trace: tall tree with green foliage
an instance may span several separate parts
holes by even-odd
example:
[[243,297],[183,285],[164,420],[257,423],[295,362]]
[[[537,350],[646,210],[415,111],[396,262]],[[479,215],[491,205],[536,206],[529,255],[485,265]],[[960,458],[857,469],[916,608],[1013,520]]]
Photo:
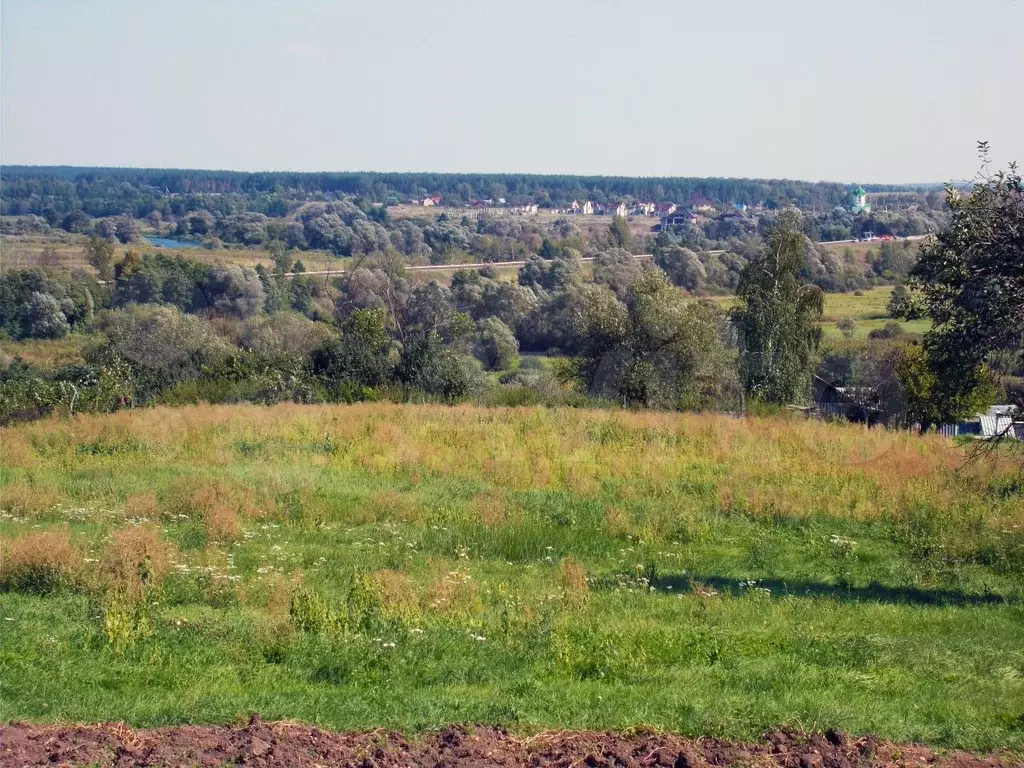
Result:
[[113,276],[114,248],[113,243],[103,237],[91,236],[88,240],[86,246],[86,255],[88,263],[96,269],[101,280],[111,280]]
[[680,409],[700,409],[721,405],[732,387],[734,367],[720,333],[724,313],[711,302],[690,300],[673,287],[662,270],[650,269],[642,272],[629,287],[624,301],[619,301],[611,290],[602,286],[586,286],[580,293],[577,309],[573,313],[573,348],[578,377],[590,395],[618,400],[626,405]]
[[823,310],[823,293],[818,287],[802,283],[799,277],[804,255],[804,241],[797,215],[783,214],[770,233],[770,238],[760,254],[743,271],[737,293],[740,303],[732,312],[740,347],[740,379],[747,394],[767,403],[785,404],[803,399],[809,390],[812,358],[821,338],[820,320]]
[[[923,297],[923,306],[934,324],[925,336],[925,345],[937,383],[933,395],[943,421],[955,421],[978,409],[980,396],[990,382],[986,361],[994,354],[1019,351],[1024,343],[1024,185],[1014,163],[1008,171],[990,175],[985,169],[968,196],[951,186],[947,190],[947,202],[952,214],[951,223],[925,249],[910,278]],[[988,147],[984,141],[979,148],[986,168]]]
[[628,223],[624,217],[618,216],[614,216],[609,227],[609,235],[610,243],[615,247],[621,248],[629,250],[633,243],[633,237]]

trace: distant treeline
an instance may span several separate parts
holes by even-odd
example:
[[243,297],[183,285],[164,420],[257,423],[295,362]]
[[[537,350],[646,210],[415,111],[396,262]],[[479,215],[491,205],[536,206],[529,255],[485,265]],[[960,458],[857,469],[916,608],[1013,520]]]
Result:
[[[828,208],[849,203],[850,186],[837,183],[755,179],[592,176],[525,174],[384,173],[372,172],[254,172],[172,169],[99,168],[65,166],[3,166],[0,187],[3,215],[43,214],[46,207],[62,215],[79,206],[93,216],[142,215],[152,209],[155,200],[168,195],[211,194],[278,195],[291,198],[330,198],[341,195],[360,196],[376,202],[413,200],[435,194],[452,203],[466,203],[475,199],[505,199],[510,204],[531,202],[543,206],[563,206],[578,198],[603,202],[630,200],[685,204],[693,202],[763,204],[770,208],[793,204],[803,208]],[[871,191],[907,191],[925,194],[935,187],[870,185]]]

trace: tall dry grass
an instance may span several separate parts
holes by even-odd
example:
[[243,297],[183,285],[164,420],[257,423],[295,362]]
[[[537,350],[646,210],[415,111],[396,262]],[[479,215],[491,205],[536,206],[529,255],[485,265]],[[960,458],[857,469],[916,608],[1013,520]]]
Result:
[[165,539],[159,528],[152,524],[129,526],[114,530],[101,556],[101,570],[105,584],[113,591],[129,600],[139,600],[146,591],[159,588],[178,556],[172,544]]
[[83,554],[73,543],[66,528],[51,530],[33,532],[21,537],[0,541],[0,588],[33,593],[46,593],[62,586],[70,586],[80,581],[83,571]]
[[[393,405],[305,406],[287,404],[269,408],[249,405],[151,409],[37,422],[4,429],[5,465],[20,472],[0,490],[3,509],[41,510],[61,499],[58,471],[69,463],[79,466],[137,463],[150,468],[188,469],[203,477],[181,489],[189,498],[172,503],[205,515],[217,507],[232,508],[241,520],[275,512],[273,497],[294,491],[311,503],[314,495],[277,472],[282,469],[363,472],[377,477],[400,476],[416,482],[428,477],[487,483],[495,492],[534,489],[567,490],[585,497],[613,491],[621,498],[648,496],[700,498],[704,507],[771,516],[829,515],[858,520],[880,519],[916,502],[947,506],[976,502],[977,490],[1013,471],[1011,464],[967,464],[963,450],[942,437],[798,420],[648,412],[626,412]],[[413,502],[383,490],[361,515],[417,522],[426,514]],[[216,470],[250,462],[276,468],[258,486],[246,485]],[[495,524],[506,514],[497,497],[473,502],[482,520]],[[98,442],[126,446],[124,455],[86,455],[81,446]],[[997,504],[993,512],[1021,523],[1021,510]],[[219,534],[232,533],[229,521]]]

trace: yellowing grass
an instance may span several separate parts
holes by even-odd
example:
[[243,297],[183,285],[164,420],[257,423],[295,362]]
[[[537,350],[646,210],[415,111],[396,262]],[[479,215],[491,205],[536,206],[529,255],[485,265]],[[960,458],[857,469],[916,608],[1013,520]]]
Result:
[[[610,491],[626,501],[635,496],[664,497],[671,504],[789,516],[822,515],[869,521],[918,502],[944,507],[978,502],[978,487],[1005,470],[989,464],[965,467],[964,451],[942,437],[829,424],[813,420],[755,418],[669,413],[393,405],[305,406],[287,404],[269,408],[248,405],[150,409],[36,422],[3,430],[4,466],[28,471],[37,478],[33,486],[17,483],[5,489],[29,507],[60,492],[45,479],[61,467],[128,466],[191,468],[199,472],[231,465],[251,454],[278,467],[334,469],[416,479],[439,477],[486,484],[498,490],[567,489],[587,498]],[[1022,510],[992,500],[989,511],[1024,523]],[[478,502],[482,518],[497,514],[486,496]],[[282,480],[268,477],[266,486],[280,494]],[[231,502],[231,508],[247,513],[240,503]],[[400,516],[420,514],[410,508]]]

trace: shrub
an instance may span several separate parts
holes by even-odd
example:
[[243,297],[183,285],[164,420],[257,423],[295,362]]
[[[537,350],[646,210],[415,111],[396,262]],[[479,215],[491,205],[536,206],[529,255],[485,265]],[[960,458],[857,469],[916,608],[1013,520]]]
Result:
[[850,317],[842,317],[836,324],[838,328],[846,339],[852,339],[855,333],[857,325],[855,320]]
[[873,330],[868,334],[869,338],[874,340],[881,339],[889,339],[897,337],[904,333],[902,326],[897,321],[888,321],[882,328]]
[[251,269],[234,265],[217,265],[212,271],[206,287],[208,296],[215,310],[222,314],[244,319],[262,312],[265,300],[264,288],[257,274]]
[[301,585],[292,592],[289,614],[292,623],[297,630],[318,634],[327,634],[337,631],[341,625],[339,618],[323,596],[313,588],[307,585]]
[[226,352],[226,345],[215,337],[210,327],[196,316],[183,314],[174,307],[132,305],[124,310],[110,313],[103,317],[99,326],[108,339],[110,352],[168,383],[180,380],[197,372],[203,363],[218,359]]
[[30,294],[29,299],[24,309],[25,323],[27,327],[26,335],[33,338],[59,338],[67,335],[70,331],[70,326],[59,302],[50,294],[36,291]]
[[82,555],[73,545],[67,531],[57,530],[36,532],[3,543],[0,547],[0,589],[43,594],[65,586],[74,585],[80,578],[82,567]]
[[444,345],[436,333],[412,335],[406,342],[401,361],[396,371],[397,378],[403,383],[428,394],[438,396],[450,401],[456,400],[481,387],[482,379],[479,362],[473,358],[459,354],[450,347]]
[[241,335],[241,344],[247,349],[260,355],[270,358],[289,356],[307,356],[334,336],[334,331],[327,324],[315,322],[301,315],[291,312],[279,312],[272,315],[263,315],[253,318],[246,323]]

